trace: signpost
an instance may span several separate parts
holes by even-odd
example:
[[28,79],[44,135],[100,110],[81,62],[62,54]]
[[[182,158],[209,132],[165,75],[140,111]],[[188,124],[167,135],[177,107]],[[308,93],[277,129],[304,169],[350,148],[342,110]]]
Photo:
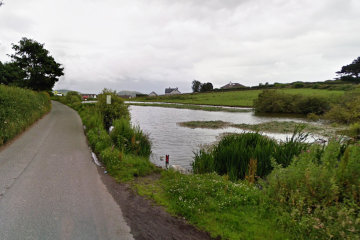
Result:
[[106,102],[107,104],[111,104],[111,95],[106,95]]

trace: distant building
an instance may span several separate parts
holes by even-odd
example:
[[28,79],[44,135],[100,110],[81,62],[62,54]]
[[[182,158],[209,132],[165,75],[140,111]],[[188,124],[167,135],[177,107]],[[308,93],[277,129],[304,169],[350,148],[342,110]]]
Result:
[[181,92],[177,89],[179,88],[169,88],[171,87],[165,89],[165,95],[170,95],[181,94]]
[[117,95],[120,97],[124,99],[129,99],[134,98],[130,95]]
[[97,94],[80,94],[83,100],[84,98],[84,100],[87,99],[96,99],[97,98]]
[[227,89],[240,88],[244,88],[245,86],[241,84],[237,83],[232,83],[230,80],[229,84],[227,84],[221,87],[221,89]]
[[159,95],[155,92],[153,91],[147,96],[154,97],[158,96]]

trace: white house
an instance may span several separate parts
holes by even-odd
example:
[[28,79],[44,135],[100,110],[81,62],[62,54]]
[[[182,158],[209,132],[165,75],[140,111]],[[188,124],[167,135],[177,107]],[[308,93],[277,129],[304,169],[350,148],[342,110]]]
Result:
[[154,97],[158,96],[159,95],[155,92],[153,91],[147,96]]
[[165,89],[165,95],[170,95],[181,94],[181,92],[177,89],[179,88],[169,88],[171,87]]

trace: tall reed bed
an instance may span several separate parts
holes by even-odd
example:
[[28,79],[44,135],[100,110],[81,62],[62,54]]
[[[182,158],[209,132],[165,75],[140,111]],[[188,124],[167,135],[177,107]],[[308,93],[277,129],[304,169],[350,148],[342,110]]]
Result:
[[50,96],[45,92],[35,92],[31,90],[24,89],[16,87],[11,87],[3,85],[0,85],[0,146],[4,144],[21,132],[25,130],[29,126],[46,113],[50,111],[51,107]]
[[[266,136],[256,133],[244,133],[225,136],[216,146],[209,150],[201,150],[195,154],[193,165],[192,164],[194,173],[204,173],[215,172],[221,175],[228,175],[231,180],[235,181],[239,179],[245,179],[246,175],[249,174],[249,165],[252,166],[251,172],[256,172],[256,176],[263,177],[269,174],[273,168],[272,165],[272,159],[286,167],[290,163],[292,158],[308,147],[308,144],[304,143],[306,136],[297,130],[294,131],[293,136],[286,141],[278,143],[278,142]],[[250,164],[251,159],[255,160]],[[257,171],[253,171],[255,167]]]
[[142,131],[138,126],[131,126],[131,125],[128,119],[121,118],[114,121],[113,125],[115,126],[110,135],[113,142],[118,148],[123,150],[126,153],[131,153],[142,156],[149,157],[151,153],[151,144],[147,136]]

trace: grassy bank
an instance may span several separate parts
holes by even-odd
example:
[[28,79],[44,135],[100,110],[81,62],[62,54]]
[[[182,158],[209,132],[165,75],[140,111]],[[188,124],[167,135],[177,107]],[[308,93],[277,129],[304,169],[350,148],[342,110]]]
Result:
[[[127,107],[121,98],[117,97],[115,93],[104,89],[104,93],[98,96],[98,102],[95,104],[81,104],[81,99],[74,93],[69,97],[57,99],[77,110],[85,127],[85,132],[91,147],[106,168],[109,174],[119,181],[127,181],[159,171],[149,160],[149,156],[151,152],[151,144],[147,136],[143,133],[139,127],[130,125],[130,116]],[[111,95],[112,103],[111,105],[106,104],[106,95]],[[114,126],[112,130],[109,134],[108,130],[110,126]]]
[[0,146],[4,144],[23,131],[46,113],[50,111],[51,107],[51,103],[50,98],[48,94],[44,92],[36,92],[29,90],[15,87],[11,87],[3,85],[0,85]]
[[215,111],[220,112],[218,111],[227,112],[249,112],[253,111],[250,109],[243,109],[231,108],[227,108],[208,106],[203,106],[187,104],[161,104],[143,103],[129,103],[129,105],[140,106],[162,107],[167,108],[186,109],[196,110],[211,111]]
[[187,122],[182,122],[178,123],[180,126],[192,128],[206,128],[215,129],[231,127],[247,130],[262,132],[277,133],[292,133],[296,127],[300,124],[304,127],[303,131],[309,133],[329,137],[339,134],[340,135],[347,135],[346,133],[347,126],[343,125],[331,124],[322,124],[300,123],[292,121],[273,121],[256,124],[236,124],[227,122],[219,121],[189,121]]
[[[216,169],[200,174],[186,175],[171,171],[161,170],[149,162],[147,148],[139,147],[141,140],[136,138],[136,129],[123,120],[119,123],[114,122],[115,130],[109,135],[104,127],[103,113],[99,105],[80,105],[78,110],[83,120],[90,145],[99,156],[109,173],[119,181],[126,182],[138,193],[164,206],[167,211],[177,216],[184,217],[187,221],[201,229],[210,233],[213,238],[233,239],[357,239],[359,235],[359,208],[360,164],[358,159],[360,148],[358,144],[346,143],[332,141],[328,146],[314,145],[304,148],[300,138],[293,138],[289,144],[281,145],[281,151],[274,141],[256,134],[250,134],[228,137],[201,157],[203,162],[216,161],[216,164],[202,164],[205,168],[218,165],[218,169],[227,171],[215,173]],[[212,155],[217,155],[220,159],[212,161]],[[242,167],[240,176],[234,169]],[[260,174],[266,181],[259,179]],[[239,176],[239,181],[232,176]],[[271,150],[267,153],[264,149]]]
[[[185,175],[170,171],[164,171],[159,178],[139,178],[132,184],[139,194],[146,196],[159,204],[164,205],[169,212],[184,217],[190,222],[198,227],[211,233],[212,237],[220,237],[224,239],[359,239],[360,227],[359,223],[360,219],[360,177],[359,144],[341,142],[332,139],[328,145],[313,145],[295,155],[287,167],[283,167],[275,162],[271,164],[274,168],[264,181],[260,179],[253,184],[254,178],[250,178],[258,164],[250,164],[252,171],[248,171],[248,178],[232,182],[227,175],[220,176],[214,173]],[[246,146],[245,151],[250,151]],[[222,162],[226,165],[226,161]]]
[[226,176],[222,177],[214,173],[208,174],[201,174],[185,175],[172,171],[163,171],[159,178],[139,178],[131,184],[135,190],[140,194],[164,206],[171,214],[183,217],[189,222],[202,230],[209,232],[213,238],[217,238],[234,240],[243,239],[293,239],[296,237],[277,226],[276,216],[274,211],[270,209],[259,208],[262,196],[262,192],[256,187],[246,182],[240,182],[234,183],[228,180]]
[[[110,135],[105,131],[101,113],[95,104],[80,105],[75,102],[68,102],[67,104],[74,107],[79,113],[86,128],[86,132],[90,146],[99,157],[109,174],[119,181],[128,183],[138,193],[151,199],[158,204],[165,206],[166,210],[172,214],[185,217],[192,224],[203,230],[207,231],[214,237],[220,236],[225,239],[261,239],[265,237],[269,239],[289,239],[289,234],[282,230],[274,230],[276,223],[268,213],[265,217],[257,208],[259,200],[259,190],[245,183],[240,185],[233,183],[226,178],[215,174],[195,175],[184,175],[176,172],[163,170],[150,163],[148,156],[141,156],[130,150],[126,152],[124,144],[118,141],[126,138],[127,133],[136,130],[125,122],[122,127],[116,126],[121,123],[114,123],[115,128]],[[127,143],[136,142],[129,139]],[[61,102],[66,103],[64,97]]]
[[[244,90],[242,91],[216,92],[203,93],[189,94],[175,95],[171,96],[145,97],[140,97],[133,100],[136,101],[142,101],[163,102],[174,103],[193,104],[210,105],[229,106],[248,107],[252,107],[254,101],[263,90]],[[336,98],[341,97],[344,93],[344,91],[338,90],[329,90],[315,89],[303,88],[301,89],[282,89],[277,91],[295,95],[300,94],[306,96],[317,96],[329,98]]]

